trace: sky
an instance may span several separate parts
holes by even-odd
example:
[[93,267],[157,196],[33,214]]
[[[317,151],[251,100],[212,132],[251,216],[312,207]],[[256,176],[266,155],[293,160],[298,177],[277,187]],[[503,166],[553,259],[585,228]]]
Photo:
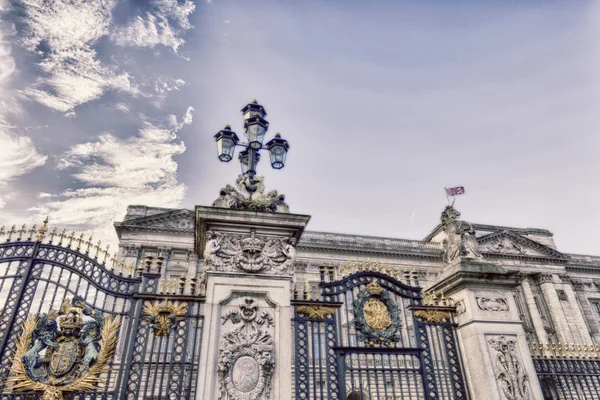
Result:
[[463,185],[467,191],[454,204],[466,221],[487,224],[552,230],[559,251],[600,255],[600,112],[600,1],[536,1],[264,0],[52,0],[0,1],[0,225],[40,222],[47,215],[52,225],[91,233],[105,243],[116,243],[113,223],[122,219],[129,204],[182,208],[212,204],[225,184],[233,184],[239,171],[239,162],[219,163],[213,136],[228,123],[243,138],[242,107],[255,98],[266,108],[270,125],[267,141],[278,131],[292,146],[284,170],[272,170],[265,153],[257,171],[265,177],[266,188],[284,193],[292,212],[311,215],[309,230],[422,239],[436,226],[446,202],[443,187]]

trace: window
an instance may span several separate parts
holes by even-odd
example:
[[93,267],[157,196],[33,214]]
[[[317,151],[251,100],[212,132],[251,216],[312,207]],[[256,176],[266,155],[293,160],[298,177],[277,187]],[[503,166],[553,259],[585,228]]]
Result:
[[599,323],[600,321],[600,302],[591,302],[592,308],[596,316],[596,320],[597,319]]

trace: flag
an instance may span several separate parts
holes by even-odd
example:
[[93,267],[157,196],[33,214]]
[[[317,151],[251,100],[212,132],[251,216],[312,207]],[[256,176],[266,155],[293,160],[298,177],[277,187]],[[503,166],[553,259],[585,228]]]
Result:
[[454,196],[461,195],[465,193],[465,190],[463,186],[458,186],[460,187],[449,188],[445,188],[447,197],[448,196]]

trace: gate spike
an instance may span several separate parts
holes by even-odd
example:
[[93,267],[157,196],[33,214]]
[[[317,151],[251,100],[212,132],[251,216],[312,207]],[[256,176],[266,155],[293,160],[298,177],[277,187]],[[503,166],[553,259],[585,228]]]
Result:
[[7,242],[11,241],[12,237],[17,231],[15,230],[16,226],[14,225],[12,225],[11,229],[7,233]]
[[104,255],[102,264],[105,265],[106,265],[106,262],[109,255],[109,252],[110,244],[107,244],[106,249],[102,251]]
[[18,233],[17,239],[15,240],[20,241],[22,239],[22,235],[27,232],[26,230],[26,226],[27,225],[23,224],[20,230],[16,231],[16,233]]
[[53,244],[54,236],[55,238],[58,234],[57,233],[57,229],[55,226],[52,231],[49,236],[50,236],[49,244]]
[[61,233],[57,236],[59,237],[58,245],[62,246],[63,240],[64,239],[67,237],[66,233],[66,229],[63,229]]
[[95,257],[94,257],[97,261],[99,253],[101,249],[101,240],[99,240],[96,246],[94,246],[95,253]]
[[78,239],[76,239],[77,245],[76,250],[78,250],[78,252],[81,248],[81,243],[84,242],[84,238],[83,240],[84,235],[82,232]]
[[30,230],[29,228],[28,232],[27,230],[28,235],[27,239],[28,241],[32,239],[33,237],[37,232],[37,226],[35,223]]
[[87,247],[86,248],[86,254],[88,254],[90,253],[90,249],[93,243],[93,239],[91,235],[88,240],[84,243]]

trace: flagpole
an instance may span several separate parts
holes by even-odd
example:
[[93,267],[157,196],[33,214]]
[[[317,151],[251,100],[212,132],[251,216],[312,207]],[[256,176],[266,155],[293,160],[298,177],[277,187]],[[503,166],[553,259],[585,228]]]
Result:
[[447,205],[450,206],[450,203],[447,191],[447,189],[448,188],[444,187],[444,190],[447,202]]

